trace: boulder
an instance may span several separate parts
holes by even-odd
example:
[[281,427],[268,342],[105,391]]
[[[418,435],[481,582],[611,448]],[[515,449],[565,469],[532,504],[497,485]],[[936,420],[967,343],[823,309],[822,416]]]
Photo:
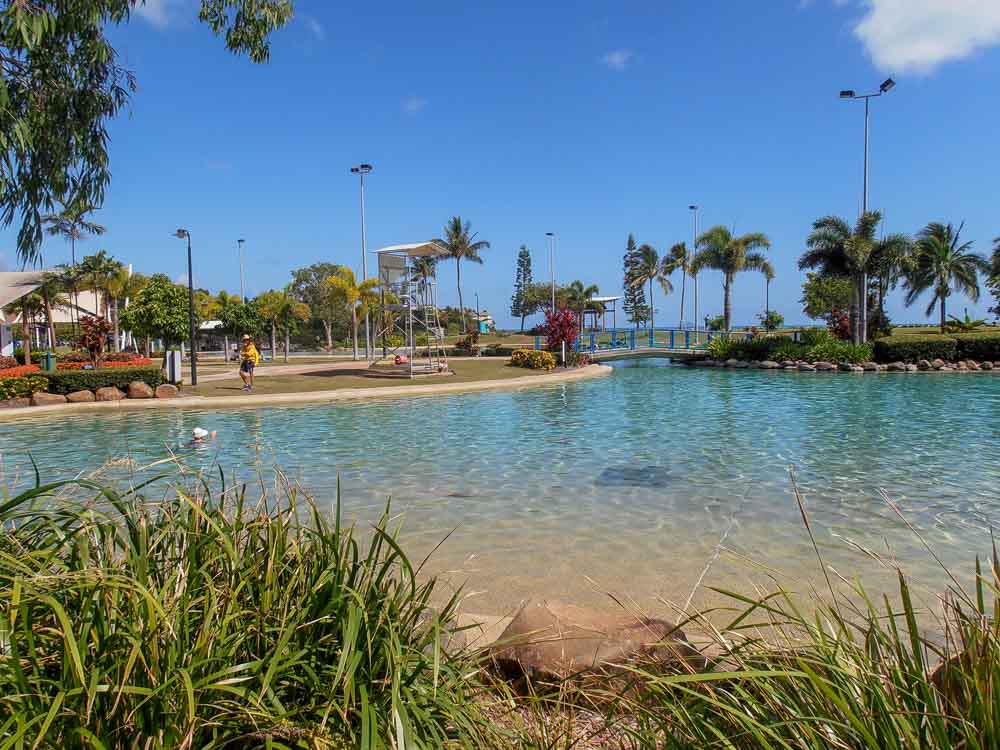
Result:
[[931,370],[933,366],[931,362],[925,359],[920,359],[917,364],[918,369],[924,371]]
[[[170,384],[160,384],[155,391],[155,397],[159,399],[165,399],[174,398],[179,395],[179,390],[177,386]],[[702,364],[699,362],[695,364]]]
[[751,366],[749,362],[740,360],[736,364],[731,366],[737,369],[747,369]]
[[798,365],[794,363],[787,363],[781,368],[784,370],[798,370]]
[[727,367],[734,367],[738,366],[739,362],[739,361],[734,358],[729,358],[731,359],[726,360],[724,364]]
[[825,361],[819,361],[814,364],[816,371],[833,371],[837,369],[836,365],[832,363]]
[[816,366],[809,363],[803,362],[798,365],[798,370],[805,372],[811,372],[816,371]]
[[26,397],[19,397],[0,401],[0,407],[5,408],[23,408],[31,405],[31,399]]
[[936,370],[942,369],[946,364],[943,359],[937,358],[931,362],[931,366]]
[[965,361],[958,361],[953,364],[952,369],[959,371],[965,371],[967,368]]
[[86,403],[95,401],[95,396],[93,392],[89,390],[81,390],[70,393],[65,397],[69,403]]
[[128,387],[128,398],[133,399],[150,399],[154,397],[154,393],[153,388],[143,381],[132,381]]
[[863,370],[869,372],[876,372],[879,370],[879,366],[877,363],[869,361],[862,364]]
[[904,364],[904,371],[909,372],[917,372],[918,370],[917,365],[910,363]]
[[759,369],[776,369],[779,367],[778,363],[770,360],[766,360],[759,363]]
[[850,371],[853,373],[865,373],[865,368],[859,365],[854,364],[850,366]]
[[853,365],[849,362],[842,362],[838,364],[838,370],[842,372],[852,372]]
[[888,371],[898,372],[902,372],[906,371],[906,365],[902,362],[891,362],[887,367]]
[[643,617],[623,612],[612,614],[595,611],[556,601],[528,604],[517,613],[487,654],[493,668],[506,679],[520,683],[526,680],[536,687],[540,683],[562,683],[567,680],[619,673],[634,665],[653,672],[676,666],[683,660],[701,669],[706,661],[690,644],[681,630],[666,620]]
[[980,364],[980,369],[986,371],[995,369],[993,363],[985,361]]
[[31,406],[48,406],[68,403],[66,396],[59,394],[53,394],[42,392],[37,392],[31,395],[30,402]]
[[980,369],[980,365],[976,361],[972,360],[966,360],[965,364],[968,370],[974,371],[978,371]]
[[125,398],[125,394],[117,388],[112,386],[98,388],[95,394],[96,398],[96,401],[118,401]]

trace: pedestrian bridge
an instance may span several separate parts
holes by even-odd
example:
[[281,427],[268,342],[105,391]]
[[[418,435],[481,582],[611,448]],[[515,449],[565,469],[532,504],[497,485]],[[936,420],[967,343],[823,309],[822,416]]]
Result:
[[[683,359],[701,358],[705,356],[708,344],[717,336],[754,338],[752,333],[730,333],[699,331],[677,328],[630,328],[607,330],[581,333],[574,347],[575,352],[588,353],[594,361],[656,356]],[[535,349],[544,349],[544,337],[536,336],[534,342]]]

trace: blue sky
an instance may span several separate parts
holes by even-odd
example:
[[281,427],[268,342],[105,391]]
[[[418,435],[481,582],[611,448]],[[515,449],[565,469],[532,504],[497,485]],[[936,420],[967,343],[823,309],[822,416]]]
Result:
[[[985,254],[1000,230],[996,183],[999,166],[1000,1],[992,0],[802,0],[649,2],[343,4],[298,0],[296,21],[274,37],[271,62],[261,67],[231,55],[196,19],[195,0],[157,0],[112,35],[125,63],[136,72],[140,87],[129,112],[112,126],[113,183],[97,219],[109,227],[107,236],[86,243],[85,252],[103,248],[142,271],[185,276],[183,245],[170,234],[182,224],[194,235],[196,282],[212,289],[239,290],[236,238],[246,237],[248,287],[251,294],[287,283],[289,269],[321,260],[359,265],[358,186],[348,167],[363,160],[376,165],[367,185],[369,247],[436,237],[449,216],[459,214],[492,244],[483,267],[463,267],[463,291],[506,324],[517,249],[523,242],[533,250],[536,278],[548,278],[544,232],[558,233],[557,277],[599,284],[602,293],[620,293],[622,255],[628,232],[662,250],[692,234],[690,202],[701,204],[701,227],[719,223],[769,234],[778,275],[771,289],[772,307],[800,322],[800,275],[795,264],[813,219],[828,212],[854,218],[861,202],[863,104],[839,101],[840,88],[873,89],[890,73],[899,81],[896,89],[872,105],[871,204],[886,213],[885,231],[913,232],[930,220],[966,222],[966,235]],[[747,324],[763,307],[764,279],[748,273],[736,281],[734,319]],[[708,272],[700,280],[703,312],[721,313],[721,282]],[[898,292],[889,306],[895,320],[923,320],[923,304],[904,311]],[[49,238],[43,248],[46,265],[67,260],[68,246]],[[440,270],[443,301],[456,302],[453,264]],[[664,300],[657,291],[661,322],[677,319],[678,297]],[[986,313],[986,294],[972,310]],[[16,266],[9,249],[1,261]]]

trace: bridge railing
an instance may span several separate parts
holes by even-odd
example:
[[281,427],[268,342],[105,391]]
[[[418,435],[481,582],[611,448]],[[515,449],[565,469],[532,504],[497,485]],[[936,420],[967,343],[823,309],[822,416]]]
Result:
[[[584,332],[578,337],[574,349],[578,352],[634,351],[643,350],[683,350],[687,351],[705,349],[716,337],[753,339],[753,333],[735,332],[728,333],[674,328],[624,328],[593,332]],[[534,349],[544,349],[544,336],[534,336]]]

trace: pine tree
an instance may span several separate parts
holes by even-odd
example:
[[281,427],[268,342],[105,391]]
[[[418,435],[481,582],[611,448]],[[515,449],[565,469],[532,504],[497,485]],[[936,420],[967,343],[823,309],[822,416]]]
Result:
[[530,252],[526,246],[522,245],[518,255],[514,289],[514,293],[511,299],[511,316],[520,317],[521,321],[520,329],[523,334],[525,318],[533,312],[530,297],[532,282],[532,273]]
[[636,277],[639,260],[638,246],[633,235],[629,234],[623,263],[624,279],[624,291],[623,308],[628,318],[637,328],[639,323],[645,320],[647,308],[644,289],[642,285],[637,286],[633,284]]

